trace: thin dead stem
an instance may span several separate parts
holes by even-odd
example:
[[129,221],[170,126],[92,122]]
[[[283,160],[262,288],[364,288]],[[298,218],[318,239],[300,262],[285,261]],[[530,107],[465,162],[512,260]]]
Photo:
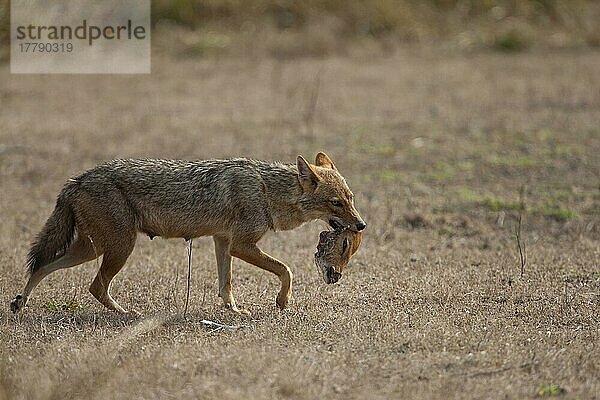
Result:
[[525,187],[521,186],[520,190],[519,199],[519,208],[518,221],[515,234],[520,264],[520,274],[522,278],[525,272],[525,268],[527,261],[527,256],[526,251],[525,244],[522,240],[522,233],[521,235],[522,227],[523,216],[525,209]]
[[314,117],[316,113],[317,103],[318,103],[321,81],[322,69],[320,69],[315,76],[308,103],[303,117],[303,121],[308,135],[312,138],[314,135]]
[[189,300],[190,292],[191,277],[192,259],[192,249],[193,239],[189,238],[188,255],[188,267],[187,286],[186,299],[185,303],[184,312],[184,317],[187,313]]
[[179,310],[177,299],[178,297],[178,286],[179,272],[179,268],[177,263],[175,266],[175,278],[173,294],[173,302],[177,311]]

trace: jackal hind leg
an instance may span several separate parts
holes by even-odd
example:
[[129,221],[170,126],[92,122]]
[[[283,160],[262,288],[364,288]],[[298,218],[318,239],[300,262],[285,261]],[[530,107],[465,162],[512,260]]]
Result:
[[225,307],[233,312],[244,315],[250,315],[249,311],[237,307],[233,294],[232,285],[232,257],[230,254],[230,239],[225,237],[213,236],[218,271],[219,291],[219,295],[222,299]]
[[87,237],[79,236],[71,245],[61,257],[54,261],[36,270],[30,277],[24,289],[22,294],[16,296],[11,302],[10,308],[15,314],[26,305],[29,295],[46,276],[53,272],[61,269],[70,268],[92,260],[102,255],[102,250],[94,246]]
[[135,231],[126,233],[121,231],[119,241],[115,240],[105,246],[105,251],[101,266],[96,276],[89,289],[90,293],[102,304],[109,309],[117,312],[121,314],[130,314],[136,316],[140,314],[135,310],[127,311],[116,302],[112,297],[110,293],[111,284],[113,279],[121,270],[134,247],[136,236]]

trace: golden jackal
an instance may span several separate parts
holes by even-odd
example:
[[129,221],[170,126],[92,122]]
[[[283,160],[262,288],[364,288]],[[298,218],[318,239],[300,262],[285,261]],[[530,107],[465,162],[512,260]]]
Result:
[[137,232],[168,238],[192,238],[210,235],[214,240],[219,282],[219,294],[226,307],[238,312],[232,292],[232,257],[236,257],[277,275],[282,283],[276,302],[283,310],[290,298],[292,287],[292,273],[286,265],[260,250],[256,244],[268,230],[290,230],[310,220],[322,219],[335,228],[348,227],[355,231],[362,231],[366,225],[355,208],[352,193],[329,157],[319,152],[314,166],[298,155],[296,165],[245,159],[192,161],[170,160],[115,160],[100,165],[67,182],[57,199],[56,207],[34,242],[28,256],[29,279],[22,293],[11,302],[11,311],[16,312],[25,305],[31,292],[45,276],[57,270],[72,267],[103,256],[101,267],[89,289],[93,296],[109,309],[122,313],[128,313],[110,296],[110,286],[113,278],[121,269],[134,248]]

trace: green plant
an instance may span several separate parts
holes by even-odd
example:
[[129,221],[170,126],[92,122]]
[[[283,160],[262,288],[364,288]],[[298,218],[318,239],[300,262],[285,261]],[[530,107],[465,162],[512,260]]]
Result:
[[433,171],[429,174],[430,178],[436,181],[441,182],[449,181],[453,179],[456,175],[456,170],[454,166],[446,162],[442,161],[437,161],[433,166]]
[[563,208],[557,205],[546,205],[539,210],[539,213],[546,217],[552,218],[558,221],[566,221],[577,217],[577,213],[571,210]]
[[508,31],[497,36],[494,43],[494,47],[498,50],[506,52],[515,52],[524,50],[530,46],[530,39],[521,31],[516,29],[512,29]]
[[543,397],[552,396],[556,396],[561,395],[565,393],[564,389],[558,385],[552,384],[548,385],[542,385],[538,391],[538,396]]
[[481,205],[487,208],[491,211],[495,211],[495,212],[503,210],[519,210],[520,206],[519,202],[506,201],[502,199],[496,197],[492,195],[488,195],[481,201]]
[[74,297],[68,300],[59,301],[51,300],[47,302],[45,306],[47,310],[54,312],[65,311],[71,313],[75,313],[80,312],[85,310],[85,307]]

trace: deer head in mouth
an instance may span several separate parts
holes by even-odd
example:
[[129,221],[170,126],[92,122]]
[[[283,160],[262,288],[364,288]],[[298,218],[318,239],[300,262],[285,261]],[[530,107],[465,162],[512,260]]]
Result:
[[360,245],[362,238],[362,232],[358,231],[354,231],[348,228],[340,228],[321,232],[316,252],[314,256],[315,264],[322,275],[325,283],[330,284],[336,283],[341,277],[344,269],[348,264],[350,259],[355,253]]

